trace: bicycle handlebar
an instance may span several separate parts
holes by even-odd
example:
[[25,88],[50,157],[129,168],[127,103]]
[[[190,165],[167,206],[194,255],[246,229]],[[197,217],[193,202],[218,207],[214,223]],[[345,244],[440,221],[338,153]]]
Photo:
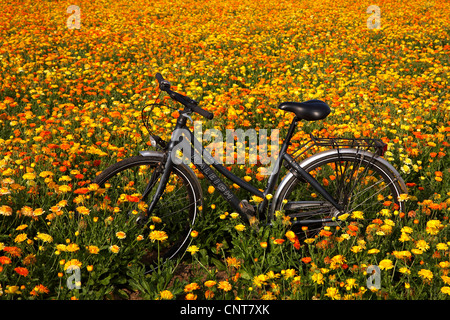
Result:
[[171,98],[180,103],[184,105],[184,106],[210,120],[214,118],[214,114],[198,106],[198,102],[190,98],[179,93],[175,92],[170,89],[171,85],[169,81],[165,80],[160,73],[156,73],[155,77],[158,81],[160,90],[167,92]]

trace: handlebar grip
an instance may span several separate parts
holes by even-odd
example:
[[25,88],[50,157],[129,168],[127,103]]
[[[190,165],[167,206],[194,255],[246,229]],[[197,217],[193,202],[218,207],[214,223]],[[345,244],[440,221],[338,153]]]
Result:
[[206,119],[211,120],[214,118],[214,114],[197,106],[196,106],[192,108],[194,112],[195,112],[201,115],[206,118]]
[[171,88],[169,87],[171,86],[169,81],[165,80],[161,74],[160,73],[156,73],[155,77],[158,81],[159,83],[159,88],[164,91],[166,91]]
[[160,73],[156,73],[156,75],[155,76],[159,83],[162,83],[160,82],[164,81],[164,79]]

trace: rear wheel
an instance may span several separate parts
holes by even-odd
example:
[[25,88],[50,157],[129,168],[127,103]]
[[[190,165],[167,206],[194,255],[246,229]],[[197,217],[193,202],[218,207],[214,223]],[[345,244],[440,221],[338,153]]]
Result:
[[[404,203],[397,200],[399,195],[406,192],[406,186],[397,171],[383,159],[371,153],[352,149],[335,150],[325,151],[305,160],[300,165],[316,179],[333,196],[349,215],[349,219],[354,219],[360,226],[366,226],[374,219],[378,217],[390,217],[395,210],[404,211]],[[286,215],[290,216],[292,221],[296,221],[294,231],[302,237],[310,237],[315,235],[326,225],[336,225],[340,220],[336,218],[336,222],[321,223],[321,219],[337,217],[339,212],[327,201],[309,184],[289,174],[282,183],[280,191],[275,204],[275,210],[284,210]],[[308,226],[307,231],[301,229],[302,226]]]
[[[199,214],[199,208],[202,204],[202,192],[195,175],[188,167],[182,164],[174,166],[164,193],[153,212],[148,217],[146,211],[158,184],[159,179],[162,157],[136,156],[121,161],[105,169],[93,182],[99,185],[100,189],[97,193],[98,198],[91,211],[97,211],[97,215],[109,216],[113,214],[126,214],[132,220],[148,221],[145,223],[134,222],[134,228],[141,228],[145,239],[149,244],[144,258],[147,263],[153,265],[174,257],[186,249],[192,227]],[[147,187],[151,187],[147,197],[143,198],[143,194]]]

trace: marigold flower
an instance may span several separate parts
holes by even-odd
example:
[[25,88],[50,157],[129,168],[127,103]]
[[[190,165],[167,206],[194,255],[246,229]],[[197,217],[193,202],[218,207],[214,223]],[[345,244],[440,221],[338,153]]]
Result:
[[14,271],[20,275],[26,277],[29,273],[28,269],[23,267],[18,267],[14,268]]
[[17,235],[14,240],[15,243],[20,243],[26,240],[27,239],[27,235],[26,233],[22,233],[18,235]]
[[423,279],[427,281],[431,281],[433,278],[433,273],[429,270],[425,269],[421,269],[418,273],[419,276],[423,278]]
[[2,205],[1,207],[0,205],[0,215],[7,216],[11,216],[12,214],[12,208],[6,205]]
[[121,240],[126,238],[126,233],[122,231],[118,231],[120,232],[116,232],[116,236],[118,239],[122,239]]
[[118,253],[120,251],[120,247],[116,245],[111,245],[109,248],[109,250],[113,253]]
[[328,287],[330,288],[327,288],[325,296],[327,296],[331,298],[333,300],[337,300],[341,299],[341,297],[337,288],[333,287]]
[[174,298],[173,294],[168,290],[163,290],[165,291],[161,291],[160,294],[161,299],[166,300],[170,300]]
[[149,237],[152,242],[156,241],[160,241],[162,242],[168,239],[168,236],[166,232],[165,231],[161,231],[155,230],[150,233]]
[[72,259],[66,262],[63,259],[62,261],[64,265],[64,270],[66,270],[70,267],[72,266],[80,268],[82,267],[82,263],[78,260],[76,259]]
[[206,281],[205,280],[204,285],[209,288],[210,288],[214,286],[215,284],[216,286],[216,281],[210,280]]
[[222,290],[226,292],[230,291],[232,289],[232,285],[227,281],[220,281],[217,287]]
[[389,259],[383,259],[385,260],[381,260],[379,264],[379,268],[382,270],[388,270],[393,268],[394,267],[393,262]]
[[193,255],[199,251],[200,250],[198,246],[194,245],[192,245],[188,247],[186,251],[191,253],[191,255]]
[[245,230],[246,228],[244,225],[240,224],[239,224],[234,227],[237,231],[241,231],[240,232]]
[[191,284],[187,284],[184,289],[184,292],[189,292],[200,289],[200,286],[196,283],[189,283]]
[[39,233],[39,231],[36,237],[36,238],[45,242],[50,243],[53,241],[53,237],[48,234],[43,233]]
[[94,254],[98,254],[100,250],[97,246],[93,245],[89,245],[87,248],[89,252],[89,253]]

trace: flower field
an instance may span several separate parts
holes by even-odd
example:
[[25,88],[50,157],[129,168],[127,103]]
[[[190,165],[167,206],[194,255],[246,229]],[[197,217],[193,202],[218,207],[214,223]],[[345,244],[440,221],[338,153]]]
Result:
[[[450,299],[450,149],[450,2],[382,0],[376,2],[341,0],[268,1],[230,0],[111,1],[3,0],[0,23],[0,299],[292,299],[388,299]],[[384,210],[364,229],[358,223],[358,212],[338,227],[326,227],[315,238],[299,239],[289,230],[290,220],[279,211],[272,226],[253,227],[244,223],[199,173],[205,199],[201,218],[196,222],[187,253],[146,276],[141,262],[146,248],[162,244],[168,238],[156,216],[144,231],[118,209],[99,216],[92,208],[100,187],[92,182],[96,175],[113,163],[152,148],[141,118],[141,110],[154,102],[159,93],[154,75],[159,71],[177,90],[199,101],[201,106],[216,115],[210,122],[193,113],[194,120],[203,120],[203,129],[248,128],[280,129],[280,138],[284,137],[293,115],[277,109],[279,102],[321,99],[330,105],[332,112],[325,120],[300,124],[292,142],[295,148],[311,134],[322,137],[380,138],[389,145],[385,157],[403,176],[409,191],[399,199],[407,204],[405,212]],[[176,122],[177,112],[162,110],[152,119],[152,129],[167,140]],[[228,169],[262,189],[267,179],[258,166],[235,164]],[[367,9],[371,4],[380,7],[379,28],[371,28]],[[66,21],[75,13],[81,28],[74,28]],[[232,188],[241,197],[253,200],[235,184]],[[79,7],[79,13],[66,12],[71,4]]]

